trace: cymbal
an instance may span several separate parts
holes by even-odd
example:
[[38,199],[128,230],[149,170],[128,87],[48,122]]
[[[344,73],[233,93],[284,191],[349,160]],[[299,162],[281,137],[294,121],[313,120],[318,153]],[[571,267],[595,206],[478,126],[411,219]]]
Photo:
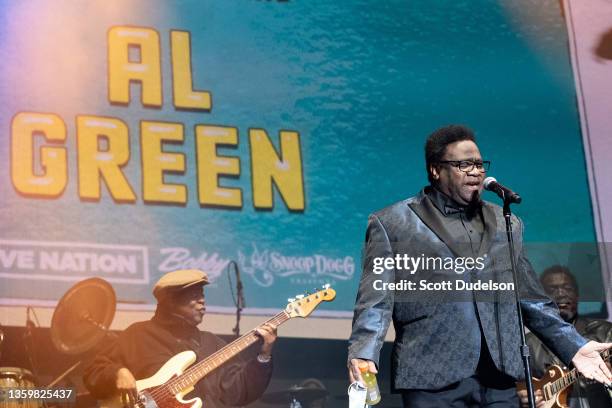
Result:
[[108,282],[100,278],[89,278],[78,283],[69,289],[59,301],[52,318],[51,327],[51,336],[54,346],[60,351],[67,354],[79,354],[93,348],[106,334],[115,314],[116,296],[113,288]]
[[294,398],[303,404],[326,397],[330,393],[324,389],[296,386],[298,385],[293,385],[288,389],[274,392],[270,392],[263,395],[259,401],[270,404],[280,404],[287,405],[291,403]]

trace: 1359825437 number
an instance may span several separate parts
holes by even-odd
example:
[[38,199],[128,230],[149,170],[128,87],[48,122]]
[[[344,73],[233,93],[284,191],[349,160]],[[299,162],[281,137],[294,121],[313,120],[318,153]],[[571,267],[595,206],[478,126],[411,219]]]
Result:
[[68,401],[73,401],[76,397],[74,390],[69,388],[0,388],[0,401],[23,400],[39,400],[63,402]]

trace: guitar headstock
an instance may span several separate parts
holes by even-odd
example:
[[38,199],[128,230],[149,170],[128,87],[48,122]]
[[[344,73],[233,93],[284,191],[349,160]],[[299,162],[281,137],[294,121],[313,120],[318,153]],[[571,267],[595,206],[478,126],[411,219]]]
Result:
[[294,299],[289,299],[290,301],[285,310],[288,315],[292,318],[297,317],[306,317],[311,314],[314,310],[322,301],[333,301],[336,295],[336,291],[327,284],[323,286],[323,288],[312,294],[304,295],[299,295]]

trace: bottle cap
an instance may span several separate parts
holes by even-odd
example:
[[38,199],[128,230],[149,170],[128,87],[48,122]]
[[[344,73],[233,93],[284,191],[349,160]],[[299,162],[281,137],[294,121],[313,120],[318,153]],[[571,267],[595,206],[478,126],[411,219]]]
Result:
[[369,371],[369,364],[366,362],[360,362],[358,365],[360,372],[364,373]]

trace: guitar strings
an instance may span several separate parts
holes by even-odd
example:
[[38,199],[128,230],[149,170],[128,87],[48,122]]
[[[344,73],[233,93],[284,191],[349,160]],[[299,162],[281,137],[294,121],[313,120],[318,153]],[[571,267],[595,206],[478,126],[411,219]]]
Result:
[[[230,348],[232,344],[236,342],[236,341],[226,344],[226,345],[201,362],[187,369],[183,374],[183,375],[187,374],[188,375],[198,370],[198,366],[202,366],[205,365],[204,361],[210,360],[214,360],[215,356],[218,355],[224,354],[226,350]],[[278,326],[288,320],[288,317],[284,311],[263,323],[262,325],[269,323],[272,323]],[[245,339],[250,337],[256,333],[256,329],[251,329],[248,333],[241,337],[241,339]]]
[[[578,379],[580,375],[575,368],[569,372],[558,379],[552,382],[545,385],[551,392],[552,396],[554,396],[567,387],[572,384]],[[612,357],[609,349],[603,351],[600,355],[602,359],[607,360]],[[570,379],[566,385],[565,382],[568,378]]]
[[[162,386],[150,392],[151,397],[156,400],[160,398],[163,400],[168,397],[174,397],[175,393],[170,389],[179,382],[178,376]],[[223,347],[196,366],[192,367],[184,372],[181,376],[189,375],[190,374],[197,369],[197,366],[203,366],[207,360],[213,360],[218,355],[223,353],[233,342]],[[271,323],[280,324],[289,319],[283,311],[282,313],[263,323]],[[255,334],[255,328],[241,337],[241,340],[247,339]],[[283,313],[285,318],[283,320]]]
[[[183,373],[181,375],[183,378],[199,371],[201,367],[205,366],[207,361],[213,361],[219,356],[224,354],[232,345],[238,341],[247,340],[257,340],[256,334],[256,329],[253,329],[236,341],[233,342],[226,345],[205,359],[201,362],[189,368]],[[289,317],[283,316],[286,312],[282,312],[277,315],[262,324],[273,323],[277,325],[287,320]],[[171,387],[182,382],[177,378],[175,378],[166,384],[167,386]],[[251,345],[249,344],[247,347]]]
[[[214,360],[217,356],[222,354],[235,342],[249,338],[256,333],[256,329],[252,329],[239,339],[226,345],[199,363],[191,367],[181,374],[181,377],[188,376],[201,367],[205,365],[207,360]],[[161,386],[156,388],[148,394],[154,399],[161,401],[169,397],[174,397],[175,394],[170,390],[171,387],[179,382],[178,377],[176,377]],[[271,323],[275,324],[277,326],[290,319],[285,310],[277,315],[262,324]],[[141,401],[135,405],[140,408],[144,408]]]
[[[248,338],[255,334],[256,330],[252,329],[240,338],[226,345],[202,361],[191,367],[180,375],[184,378],[185,374],[189,375],[195,371],[200,367],[205,365],[207,361],[214,360],[215,356],[222,354],[233,344],[240,340],[243,340]],[[157,398],[162,398],[173,397],[176,395],[169,389],[179,381],[177,376],[165,384],[158,387],[149,393],[152,398],[157,401]],[[277,326],[290,319],[290,317],[284,309],[282,312],[264,322],[262,325],[269,323],[273,323]],[[143,404],[139,401],[136,405],[139,407]],[[327,295],[327,292],[323,292],[324,295]],[[309,299],[305,301],[311,301]],[[143,405],[142,408],[146,408]]]

